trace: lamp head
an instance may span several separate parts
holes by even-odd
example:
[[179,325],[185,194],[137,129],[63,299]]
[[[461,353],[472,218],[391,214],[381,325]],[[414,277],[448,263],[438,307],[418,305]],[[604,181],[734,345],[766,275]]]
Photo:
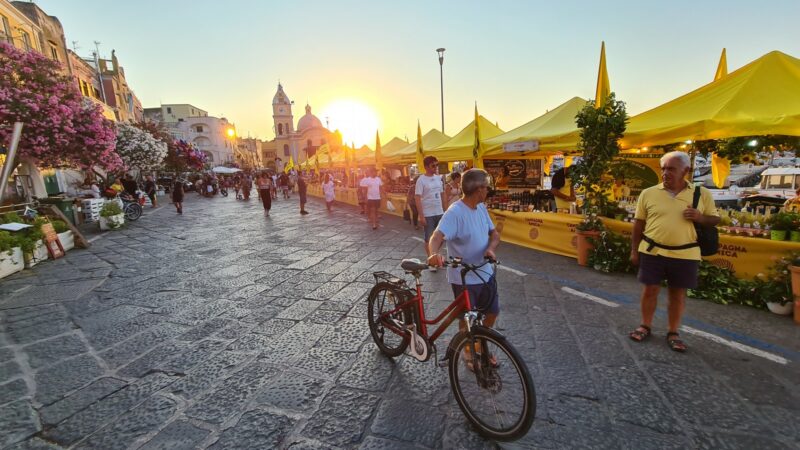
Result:
[[439,58],[440,65],[441,63],[442,65],[444,56],[445,48],[439,48],[435,51],[437,51]]

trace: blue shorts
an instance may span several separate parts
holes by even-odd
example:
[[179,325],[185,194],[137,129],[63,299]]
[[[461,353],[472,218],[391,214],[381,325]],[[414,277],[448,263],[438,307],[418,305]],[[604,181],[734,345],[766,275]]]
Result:
[[427,244],[433,233],[436,229],[443,215],[436,215],[434,216],[425,216],[426,223],[424,227],[424,239]]
[[[497,287],[496,277],[492,276],[485,284],[466,285],[469,295],[471,305],[480,311],[487,314],[499,314],[499,297]],[[455,299],[460,295],[464,287],[463,285],[451,284]]]
[[637,277],[640,282],[646,285],[660,285],[663,280],[667,280],[667,286],[673,288],[693,289],[697,288],[699,261],[695,260],[682,259],[660,256],[656,256],[640,252],[639,255],[639,268]]

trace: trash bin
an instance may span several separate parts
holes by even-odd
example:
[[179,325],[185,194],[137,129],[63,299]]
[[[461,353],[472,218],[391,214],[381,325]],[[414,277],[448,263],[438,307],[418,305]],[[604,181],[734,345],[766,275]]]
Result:
[[55,205],[65,215],[69,222],[75,225],[74,208],[74,203],[75,199],[70,197],[54,196],[56,197],[50,197],[39,199],[39,202],[43,204],[48,204]]

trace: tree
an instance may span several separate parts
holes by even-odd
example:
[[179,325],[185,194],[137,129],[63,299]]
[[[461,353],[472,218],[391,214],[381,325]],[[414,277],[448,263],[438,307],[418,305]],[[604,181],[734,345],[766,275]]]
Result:
[[154,171],[161,167],[163,161],[167,154],[167,144],[155,138],[154,136],[138,127],[125,123],[117,123],[116,150],[127,167],[131,169],[137,169],[143,171]]
[[167,155],[164,161],[164,165],[168,170],[176,172],[184,172],[188,170],[200,170],[204,169],[207,162],[207,158],[206,154],[199,150],[194,145],[182,140],[177,140],[168,150]]
[[580,131],[580,141],[578,147],[582,155],[580,162],[574,167],[570,169],[570,176],[584,190],[584,214],[593,218],[603,214],[608,206],[608,201],[604,193],[610,189],[613,182],[608,176],[604,176],[609,172],[611,163],[620,151],[618,141],[623,135],[626,129],[627,115],[624,102],[616,101],[613,91],[600,108],[595,108],[594,101],[589,101],[576,116],[576,123]]
[[98,167],[108,171],[115,171],[123,168],[123,162],[115,150],[115,133],[113,123],[103,117],[101,108],[82,97],[73,80],[60,73],[60,64],[34,51],[22,52],[4,41],[0,46],[0,142],[5,143],[9,141],[13,123],[19,121],[25,124],[19,146],[19,156],[35,159],[41,167],[77,167],[83,169]]

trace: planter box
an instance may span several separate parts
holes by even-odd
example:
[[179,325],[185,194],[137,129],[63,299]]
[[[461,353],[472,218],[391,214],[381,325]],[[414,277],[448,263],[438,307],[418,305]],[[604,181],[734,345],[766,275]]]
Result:
[[24,254],[24,268],[30,268],[34,267],[38,263],[48,259],[49,255],[47,249],[42,240],[38,241],[34,250],[32,254]]
[[7,251],[3,252],[0,252],[0,278],[3,278],[12,274],[24,270],[24,261],[22,248],[16,247],[11,250],[10,256]]
[[124,213],[113,216],[105,217],[99,217],[100,229],[104,231],[120,228],[125,222]]
[[74,236],[72,231],[68,231],[58,234],[59,239],[65,252],[74,248],[75,246],[74,240]]

